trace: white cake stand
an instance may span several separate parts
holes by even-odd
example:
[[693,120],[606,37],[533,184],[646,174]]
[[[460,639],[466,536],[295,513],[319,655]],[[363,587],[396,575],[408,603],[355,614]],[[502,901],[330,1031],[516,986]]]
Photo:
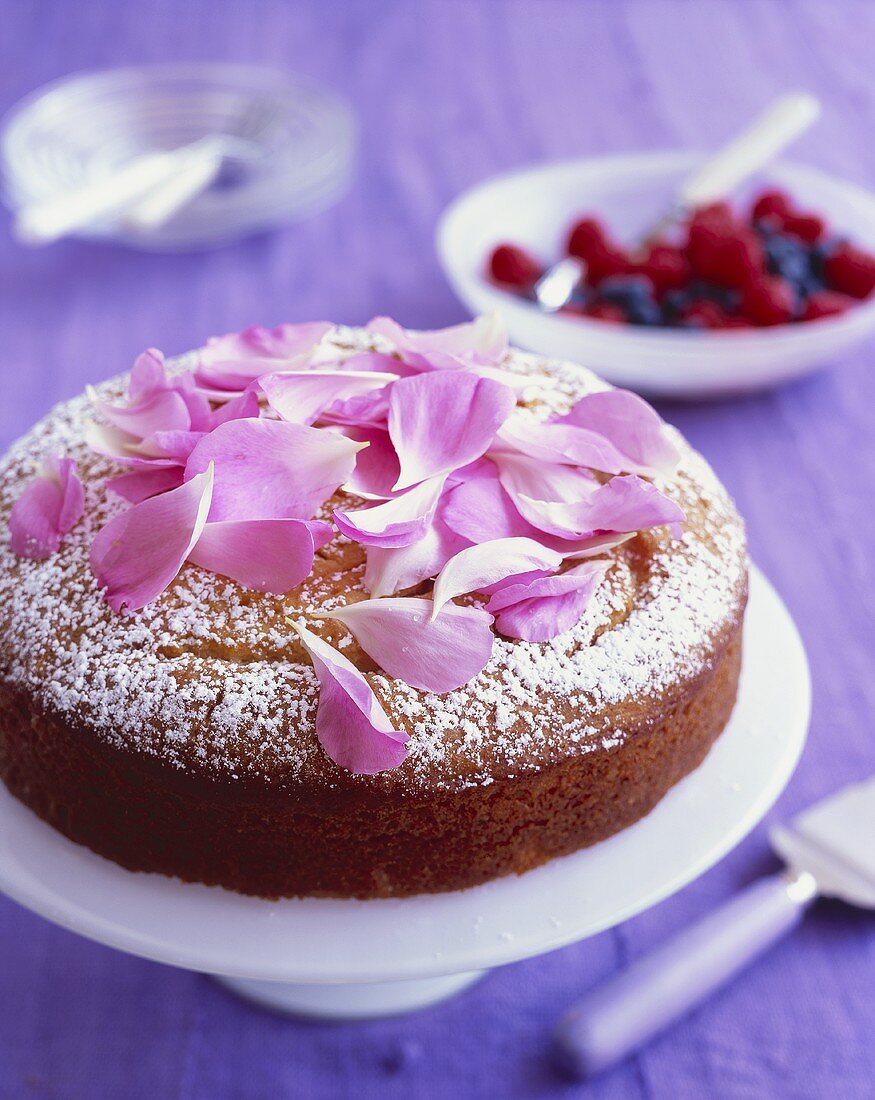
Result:
[[647,818],[607,841],[518,877],[513,876],[464,891],[387,900],[291,899],[271,902],[151,874],[130,873],[60,836],[0,787],[0,889],[22,905],[74,932],[133,954],[212,975],[243,996],[282,1011],[326,1018],[367,1018],[412,1010],[436,1002],[469,985],[485,970],[555,949],[620,923],[680,889],[726,854],[757,824],[779,795],[795,766],[808,729],[810,684],[804,649],[788,612],[763,576],[754,569],[745,630],[741,690],[732,719],[700,768],[676,786]]

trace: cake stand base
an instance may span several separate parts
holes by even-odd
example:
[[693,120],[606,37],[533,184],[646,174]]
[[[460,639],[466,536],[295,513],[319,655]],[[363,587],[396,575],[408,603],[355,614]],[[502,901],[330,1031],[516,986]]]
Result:
[[429,1007],[462,991],[483,977],[483,972],[467,972],[430,979],[348,984],[305,984],[252,980],[216,975],[216,980],[235,994],[259,1005],[286,1015],[326,1020],[365,1020],[401,1014]]

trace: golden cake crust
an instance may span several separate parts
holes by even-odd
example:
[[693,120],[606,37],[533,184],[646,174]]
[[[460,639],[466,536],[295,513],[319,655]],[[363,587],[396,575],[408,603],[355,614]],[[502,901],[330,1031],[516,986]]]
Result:
[[[0,466],[0,773],[13,791],[62,831],[134,869],[158,870],[263,895],[310,893],[368,896],[454,888],[532,865],[615,832],[648,811],[669,786],[698,763],[727,720],[735,696],[747,575],[743,527],[730,500],[706,463],[685,444],[678,478],[660,487],[684,506],[688,517],[681,540],[662,528],[645,533],[609,553],[613,563],[581,623],[547,644],[497,639],[490,665],[468,685],[438,698],[380,673],[338,622],[307,621],[362,669],[391,719],[411,734],[404,765],[376,776],[355,776],[329,761],[315,738],[318,681],[286,618],[362,598],[363,549],[340,536],[318,553],[313,576],[284,598],[253,592],[189,564],[154,603],[134,614],[115,615],[102,599],[87,563],[94,532],[124,505],[104,492],[103,480],[118,470],[88,449],[81,436],[88,402],[81,397],[60,406],[13,447]],[[9,509],[44,457],[55,452],[75,457],[85,486],[86,514],[51,559],[35,563],[12,555],[5,531]],[[532,377],[523,399],[558,410],[604,384],[580,369],[513,353],[505,365]],[[372,337],[340,329],[333,337],[338,356],[373,344]],[[104,396],[121,393],[123,379],[101,386]]]

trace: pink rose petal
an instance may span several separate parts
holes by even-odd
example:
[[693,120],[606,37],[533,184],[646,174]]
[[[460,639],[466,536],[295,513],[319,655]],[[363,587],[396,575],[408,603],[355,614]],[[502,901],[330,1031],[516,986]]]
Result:
[[209,430],[213,425],[213,416],[210,403],[206,396],[193,388],[193,376],[188,373],[179,377],[184,380],[186,384],[179,387],[177,391],[183,399],[189,414],[189,424],[190,430],[201,432]]
[[187,462],[186,479],[201,473],[213,462],[215,466],[215,486],[210,521],[291,518],[308,519],[352,474],[356,454],[363,446],[335,432],[279,421],[260,418],[233,420],[219,425],[196,445]]
[[602,561],[584,562],[560,575],[538,578],[527,584],[510,585],[493,595],[487,605],[488,610],[495,613],[495,628],[506,636],[532,642],[545,642],[573,627],[583,615],[609,564]]
[[397,357],[380,352],[374,352],[369,351],[355,354],[332,364],[332,369],[344,370],[356,372],[369,371],[380,373],[389,373],[404,377],[408,377],[417,373],[416,369],[405,363]]
[[88,446],[97,453],[124,463],[142,465],[146,460],[136,452],[140,442],[138,438],[109,425],[101,424],[94,421],[86,421],[83,430],[83,437]]
[[561,555],[542,546],[532,539],[519,537],[491,540],[462,550],[445,565],[435,582],[432,596],[433,602],[431,617],[435,618],[448,601],[459,595],[478,592],[507,578],[534,571],[557,570],[563,561]]
[[327,543],[333,536],[333,529],[325,523],[295,519],[265,519],[259,520],[225,521],[206,524],[196,544],[189,554],[188,560],[206,569],[229,577],[243,586],[261,591],[282,594],[299,585],[311,572],[316,548]]
[[[604,554],[608,551],[617,547],[635,537],[636,531],[617,534],[596,535],[581,540],[567,542],[563,540],[549,543],[561,552],[565,560],[583,560]],[[549,542],[550,537],[546,536]]]
[[355,372],[346,370],[311,370],[287,371],[268,374],[260,377],[259,384],[273,410],[283,419],[290,422],[309,424],[319,418],[323,411],[336,401],[345,400],[381,389],[398,378],[398,374],[382,373],[370,371]]
[[399,766],[405,759],[408,733],[394,729],[392,723],[364,677],[349,660],[323,640],[302,626],[291,623],[310,657],[321,688],[316,720],[317,737],[331,760],[355,774],[376,774]]
[[497,443],[500,447],[516,451],[545,463],[581,466],[607,473],[619,473],[628,469],[629,461],[608,439],[592,430],[571,424],[543,422],[530,414],[520,411],[508,419],[498,434]]
[[241,394],[225,402],[212,412],[209,427],[210,431],[221,424],[231,420],[257,418],[260,413],[260,408],[258,395],[254,385]]
[[540,535],[539,529],[524,520],[496,477],[473,478],[450,490],[442,510],[442,517],[450,528],[470,542],[477,544],[491,540],[515,537],[527,537],[537,540]]
[[507,333],[498,310],[490,314],[481,316],[470,322],[439,330],[417,331],[407,330],[388,317],[375,317],[367,326],[368,331],[386,338],[400,354],[403,360],[423,370],[452,368],[470,363],[495,365],[503,359],[508,349]]
[[371,597],[387,596],[411,588],[425,580],[435,576],[452,557],[469,544],[467,540],[456,534],[436,515],[421,538],[405,547],[395,548],[368,547],[364,584]]
[[42,560],[57,552],[63,535],[67,534],[82,516],[84,509],[84,491],[73,459],[53,455],[45,461],[39,475],[30,482],[13,505],[8,519],[11,550],[20,557]]
[[613,478],[599,487],[585,500],[566,502],[536,500],[520,495],[519,504],[528,519],[543,531],[565,538],[577,538],[598,533],[621,533],[638,531],[661,525],[676,526],[684,521],[685,513],[678,504],[666,496],[653,484],[633,475]]
[[180,392],[169,390],[157,391],[137,405],[117,406],[104,401],[98,401],[94,403],[97,410],[109,424],[137,440],[141,440],[159,430],[170,430],[189,429],[191,422],[188,407]]
[[313,361],[320,343],[333,326],[325,321],[297,325],[285,324],[271,330],[255,325],[239,333],[211,338],[200,352],[195,378],[201,388],[230,393],[243,391],[261,376],[282,369],[278,362],[283,361],[289,369],[302,367]]
[[125,606],[132,610],[139,610],[166,589],[176,576],[198,539],[205,525],[213,491],[213,469],[211,464],[206,470],[180,487],[142,501],[110,520],[95,537],[91,547],[90,564],[98,585],[107,589],[103,596],[117,613]]
[[558,419],[555,423],[573,425],[600,433],[612,442],[630,461],[624,468],[630,473],[671,475],[676,469],[680,454],[674,443],[668,438],[664,423],[652,407],[637,395],[625,390],[613,389],[588,395],[579,400],[567,415]]
[[257,324],[240,332],[217,337],[211,337],[199,354],[200,363],[214,363],[232,360],[267,359],[287,359],[313,350],[334,327],[330,322],[306,322],[299,324],[282,324],[271,330]]
[[530,519],[519,500],[524,497],[538,500],[575,502],[589,498],[599,486],[599,482],[588,472],[580,468],[547,462],[518,453],[502,452],[490,456],[498,469],[499,480],[525,518]]
[[478,608],[447,604],[438,620],[431,621],[431,600],[411,597],[370,599],[333,610],[325,616],[343,622],[353,634],[361,646],[386,673],[416,688],[437,693],[450,691],[466,683],[481,672],[490,659],[494,641],[491,629],[492,616]]
[[397,381],[390,389],[388,428],[401,464],[401,474],[395,489],[406,488],[438,473],[447,473],[478,458],[487,450],[497,431],[515,406],[515,395],[509,388],[497,382],[470,374],[439,371]]
[[142,446],[134,449],[148,455],[153,455],[157,453],[173,460],[178,464],[184,466],[193,449],[206,433],[202,431],[173,430],[175,431],[159,431],[155,432],[144,440]]
[[388,386],[367,393],[337,400],[324,410],[321,419],[327,423],[350,426],[386,428],[389,409]]
[[393,487],[400,474],[400,463],[387,431],[381,427],[347,427],[343,433],[357,442],[366,443],[366,447],[357,454],[355,467],[344,488],[349,493],[366,499],[371,498],[385,499],[393,495]]
[[427,480],[383,503],[369,508],[350,511],[338,510],[334,511],[334,520],[339,530],[348,537],[365,545],[389,548],[408,546],[423,537],[434,515],[445,481],[444,475]]
[[543,531],[523,519],[497,478],[477,478],[458,486],[450,491],[441,507],[441,516],[452,530],[469,542],[477,544],[494,539],[517,537],[529,538],[567,558],[592,556],[630,539],[631,534],[577,537],[567,535],[560,537]]
[[178,487],[184,483],[184,468],[180,465],[147,467],[110,479],[106,483],[106,488],[132,503],[137,503],[148,498]]
[[133,404],[137,404],[151,396],[154,392],[167,388],[167,384],[163,353],[159,349],[149,348],[138,356],[133,365],[128,383],[128,399]]

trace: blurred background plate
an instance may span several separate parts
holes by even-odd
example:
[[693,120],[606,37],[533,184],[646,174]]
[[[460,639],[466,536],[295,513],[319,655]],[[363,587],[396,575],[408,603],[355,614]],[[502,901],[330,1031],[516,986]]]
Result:
[[6,204],[16,210],[74,191],[146,153],[175,149],[214,135],[226,136],[232,149],[215,184],[199,195],[161,228],[138,230],[117,217],[103,219],[78,232],[83,237],[116,240],[135,247],[171,251],[210,247],[314,213],[337,200],[349,185],[354,162],[355,123],[343,101],[278,69],[225,63],[182,63],[119,69],[72,76],[38,90],[18,103],[5,118],[0,139],[0,167]]
[[[473,315],[499,308],[506,319],[512,342],[546,356],[572,360],[591,369],[612,383],[653,395],[693,398],[716,397],[766,388],[825,366],[875,332],[875,299],[860,303],[843,316],[764,329],[703,331],[633,327],[542,312],[535,305],[491,284],[484,274],[490,251],[501,242],[515,242],[550,264],[561,257],[569,228],[578,217],[592,214],[602,219],[622,243],[633,243],[671,206],[681,182],[705,155],[691,152],[659,152],[594,158],[552,164],[495,177],[461,194],[442,215],[436,237],[439,259],[452,288]],[[802,205],[824,213],[838,236],[845,235],[864,247],[875,248],[875,195],[814,169],[787,162],[777,162],[762,178],[732,197],[733,205],[745,203],[767,184],[788,190]]]

